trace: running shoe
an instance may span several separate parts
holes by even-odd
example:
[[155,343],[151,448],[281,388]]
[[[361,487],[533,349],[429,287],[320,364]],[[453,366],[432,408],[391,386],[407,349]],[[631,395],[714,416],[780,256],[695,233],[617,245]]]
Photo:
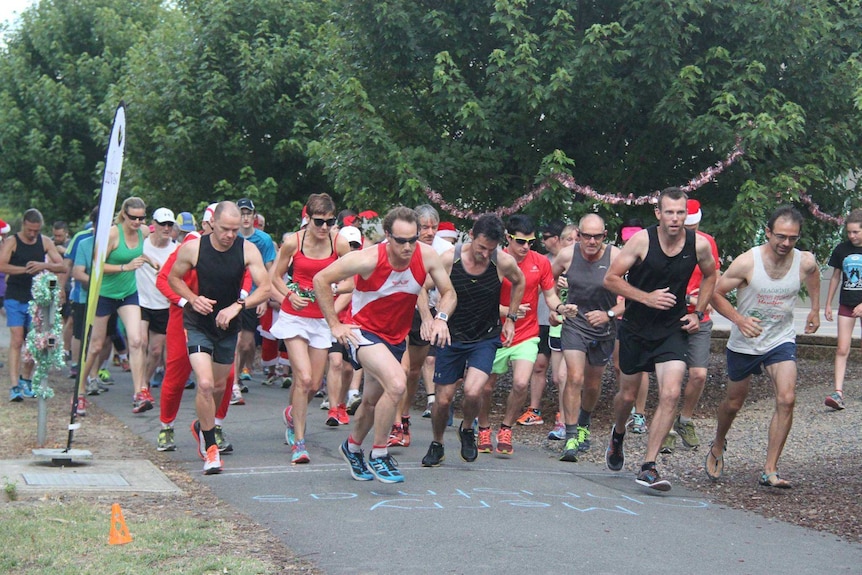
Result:
[[262,383],[262,385],[267,386],[274,386],[281,379],[279,375],[273,372],[266,377]]
[[422,414],[422,418],[431,418],[432,416],[432,408],[433,404],[431,403],[427,403],[425,409]]
[[124,372],[129,372],[131,371],[130,364],[128,359],[121,359],[120,362],[120,366]]
[[612,429],[608,447],[606,451],[606,464],[609,469],[613,471],[619,471],[623,468],[625,461],[625,455],[623,443],[624,441],[624,435],[618,439],[615,436],[615,425]]
[[214,430],[215,439],[220,453],[224,454],[233,452],[233,447],[231,443],[227,440],[224,434],[222,427],[219,425],[215,425]]
[[282,379],[281,388],[285,389],[289,389],[292,385],[293,381],[292,382],[292,378],[290,375],[286,376]]
[[548,440],[566,440],[565,424],[562,420],[561,414],[557,412],[555,420],[555,424],[553,429],[548,433]]
[[34,398],[35,394],[32,389],[32,381],[19,376],[18,382],[18,386],[20,391],[24,398]]
[[565,448],[560,458],[560,461],[567,462],[578,462],[578,457],[579,446],[577,437],[571,437],[566,440]]
[[88,408],[88,402],[84,396],[78,396],[77,401],[77,407],[76,412],[77,416],[82,416],[80,417],[86,416],[87,406]]
[[150,380],[149,384],[151,388],[157,388],[161,386],[163,382],[164,376],[164,369],[160,367],[157,367],[152,376]]
[[350,418],[347,412],[345,404],[342,403],[337,405],[336,410],[336,416],[340,425],[348,425],[350,422]]
[[157,451],[163,452],[176,450],[174,427],[163,427],[158,434],[157,447]]
[[527,409],[517,420],[517,424],[524,426],[540,425],[545,424],[541,414],[540,410],[534,409]]
[[70,367],[69,375],[69,379],[77,379],[79,375],[79,368],[77,364],[71,364]]
[[242,393],[238,385],[233,385],[232,392],[230,401],[230,405],[245,405],[245,401],[242,395]]
[[339,424],[337,408],[331,408],[328,412],[328,416],[325,425],[332,427],[337,427]]
[[184,386],[184,389],[195,389],[196,385],[195,380],[191,377],[190,376]]
[[423,467],[438,467],[445,459],[444,447],[440,442],[432,441],[426,453],[421,462]]
[[348,415],[355,415],[356,412],[361,403],[362,399],[361,395],[357,394],[349,398],[347,403],[346,410]]
[[191,424],[190,428],[197,445],[197,453],[201,459],[206,460],[207,452],[204,439],[200,425],[199,420],[195,419]]
[[497,440],[496,453],[504,455],[509,455],[513,454],[512,435],[512,428],[505,428],[501,427],[497,433]]
[[689,421],[685,423],[681,422],[680,416],[678,416],[675,421],[673,427],[682,441],[684,446],[690,449],[696,450],[699,447],[700,443],[693,421]]
[[144,398],[150,402],[150,403],[155,404],[155,400],[151,394],[149,388],[145,388],[147,387],[141,389],[141,393],[144,397]]
[[86,386],[86,394],[89,396],[96,396],[100,394],[101,390],[99,384],[99,379],[88,376]]
[[371,471],[378,480],[384,483],[399,483],[404,482],[404,478],[402,474],[397,468],[397,461],[388,453],[380,457],[372,457],[368,459],[368,465]]
[[247,393],[249,392],[249,388],[245,381],[241,380],[239,380],[237,385],[241,393]]
[[632,412],[625,426],[634,434],[645,434],[648,432],[648,428],[644,414],[635,412]]
[[660,453],[665,454],[673,454],[676,446],[677,432],[672,429],[665,438],[660,448]]
[[331,408],[331,404],[329,398],[327,397],[321,402],[320,407],[321,410],[328,410]]
[[23,394],[22,394],[19,386],[15,386],[10,389],[10,397],[9,402],[22,402],[24,398]]
[[371,473],[366,465],[363,450],[356,453],[350,452],[348,446],[348,440],[345,440],[340,446],[340,451],[343,459],[349,464],[351,476],[358,481],[369,481],[374,479],[374,474]]
[[285,443],[292,447],[295,443],[295,433],[293,419],[291,414],[292,406],[287,406],[283,412],[283,420],[285,424],[286,428],[285,433]]
[[112,362],[114,366],[120,366],[120,359],[118,355],[116,354],[114,354]]
[[637,476],[636,483],[645,487],[662,492],[670,491],[671,485],[669,481],[660,478],[660,476],[656,468],[652,467],[641,471]]
[[387,443],[387,447],[391,447],[402,446],[403,438],[403,430],[400,423],[396,423],[392,426]]
[[409,418],[402,418],[401,428],[402,430],[401,440],[400,447],[409,447],[411,443],[410,424]]
[[591,446],[591,442],[590,437],[591,433],[589,428],[581,426],[577,426],[578,448],[578,452],[584,453],[590,450]]
[[133,413],[141,413],[153,409],[152,397],[148,397],[149,393],[144,394],[144,390],[133,395],[133,407],[132,409]]
[[310,458],[305,446],[305,440],[299,440],[294,444],[292,448],[291,461],[292,464],[306,464],[310,462]]
[[206,450],[205,455],[203,469],[203,473],[206,475],[218,474],[222,472],[223,468],[221,462],[219,450],[217,445],[212,445]]
[[842,394],[836,391],[834,392],[825,399],[825,405],[836,411],[845,410],[845,405]]
[[115,383],[109,370],[103,368],[98,370],[97,374],[100,380],[106,385],[112,385]]
[[486,428],[479,428],[478,432],[477,447],[479,453],[493,453],[493,447],[491,437],[491,431],[490,427]]
[[243,368],[239,376],[239,379],[244,381],[248,381],[252,379],[251,376],[250,370],[247,368]]
[[478,456],[478,453],[475,434],[472,427],[463,430],[463,421],[462,424],[459,428],[459,437],[461,445],[460,454],[462,459],[467,462],[472,462],[476,460]]

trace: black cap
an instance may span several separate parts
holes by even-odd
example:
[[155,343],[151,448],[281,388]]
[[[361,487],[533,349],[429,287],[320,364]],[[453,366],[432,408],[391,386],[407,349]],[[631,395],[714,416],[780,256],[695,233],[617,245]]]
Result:
[[556,219],[543,226],[541,233],[551,236],[560,236],[565,228],[565,224],[561,219]]
[[240,210],[245,209],[252,210],[250,211],[255,211],[255,206],[251,199],[247,198],[243,198],[237,201],[237,205]]

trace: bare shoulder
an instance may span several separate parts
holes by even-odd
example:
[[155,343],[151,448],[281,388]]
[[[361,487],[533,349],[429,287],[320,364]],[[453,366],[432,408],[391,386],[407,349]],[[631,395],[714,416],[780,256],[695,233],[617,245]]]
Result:
[[816,271],[819,271],[819,266],[817,262],[816,258],[812,252],[808,251],[801,251],[801,258],[800,267],[803,274],[807,275]]
[[757,246],[736,257],[731,263],[724,275],[729,275],[739,277],[748,277],[753,270],[754,258],[754,250],[760,249],[760,246]]

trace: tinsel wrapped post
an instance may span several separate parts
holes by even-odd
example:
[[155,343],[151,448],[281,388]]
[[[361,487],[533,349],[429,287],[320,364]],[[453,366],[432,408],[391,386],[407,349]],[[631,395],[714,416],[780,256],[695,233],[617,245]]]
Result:
[[34,361],[35,368],[32,380],[32,388],[37,398],[48,399],[54,396],[54,391],[47,383],[47,376],[51,369],[61,369],[65,364],[62,331],[62,321],[59,302],[59,291],[62,287],[53,273],[43,272],[34,277],[31,294],[33,298],[28,305],[31,318],[31,327],[26,338],[25,359]]

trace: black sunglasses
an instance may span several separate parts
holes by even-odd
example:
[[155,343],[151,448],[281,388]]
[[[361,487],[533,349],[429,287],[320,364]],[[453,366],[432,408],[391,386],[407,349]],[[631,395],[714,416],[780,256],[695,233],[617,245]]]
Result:
[[327,219],[321,218],[311,218],[316,227],[323,227],[324,223],[329,227],[335,226],[337,222],[337,218],[331,218]]
[[535,240],[535,238],[530,239],[524,238],[517,238],[512,235],[507,236],[509,237],[510,241],[514,241],[520,245],[532,245]]
[[603,232],[598,234],[588,234],[581,232],[579,235],[580,239],[585,241],[594,240],[600,240],[606,237],[607,232]]
[[146,216],[136,216],[132,215],[127,212],[125,212],[125,216],[130,219],[136,221],[138,221],[142,222],[146,220]]
[[419,238],[419,234],[409,238],[401,238],[390,234],[390,238],[399,244],[406,244],[408,243],[412,244],[417,242]]
[[543,234],[542,237],[543,240],[547,241],[547,240],[558,236],[554,234]]
[[166,227],[172,227],[174,226],[174,222],[166,221],[168,222],[156,222],[158,225]]

